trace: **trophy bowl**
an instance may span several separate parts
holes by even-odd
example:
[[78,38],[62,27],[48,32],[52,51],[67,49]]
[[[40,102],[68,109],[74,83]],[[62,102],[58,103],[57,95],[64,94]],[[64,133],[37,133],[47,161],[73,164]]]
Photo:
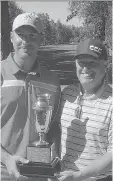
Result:
[[52,143],[48,143],[45,138],[50,126],[52,113],[52,106],[50,105],[50,101],[51,95],[46,93],[47,94],[38,94],[35,100],[32,105],[32,107],[34,118],[34,122],[37,134],[38,136],[39,134],[39,139],[34,141],[27,146],[27,148],[26,152],[27,158],[30,162],[27,164],[23,164],[19,163],[19,170],[22,175],[37,177],[37,176],[46,177],[53,177],[55,172],[59,170],[59,166],[57,166],[59,162],[58,156],[57,158],[52,158],[52,152],[54,152],[54,144]]
[[32,108],[33,108],[34,112],[34,118],[37,135],[38,133],[40,138],[39,141],[35,141],[33,144],[36,146],[41,145],[39,146],[43,145],[41,146],[46,145],[50,144],[48,143],[45,141],[44,142],[45,136],[45,135],[49,129],[49,126],[51,122],[52,110],[52,106],[50,106],[50,94],[41,94],[37,96],[37,99]]

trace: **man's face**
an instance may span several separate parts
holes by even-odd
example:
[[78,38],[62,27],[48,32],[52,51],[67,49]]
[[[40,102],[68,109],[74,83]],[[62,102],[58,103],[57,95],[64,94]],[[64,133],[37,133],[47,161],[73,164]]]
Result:
[[105,72],[105,65],[104,67],[105,62],[104,60],[100,60],[92,57],[93,56],[86,55],[82,55],[77,59],[76,60],[77,76],[79,80],[83,86],[84,87],[91,88],[95,88],[99,86],[97,85],[100,85],[104,76]]
[[33,27],[29,26],[25,26],[27,25],[23,26],[22,26],[17,29],[11,33],[11,41],[13,44],[14,51],[21,57],[28,57],[32,59],[33,56],[34,58],[37,54],[37,51],[40,45],[41,35],[39,34],[38,33]]

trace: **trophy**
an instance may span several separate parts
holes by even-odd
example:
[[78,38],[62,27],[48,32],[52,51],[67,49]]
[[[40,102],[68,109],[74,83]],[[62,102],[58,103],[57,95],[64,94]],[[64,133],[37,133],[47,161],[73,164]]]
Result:
[[47,142],[45,140],[45,135],[48,131],[51,122],[52,110],[52,106],[49,104],[50,100],[50,94],[38,94],[36,100],[33,104],[32,107],[34,114],[34,120],[36,131],[39,136],[39,141],[37,141],[37,140],[32,143],[27,148],[27,159],[32,161],[35,162],[35,161],[37,162],[41,161],[40,162],[48,163],[51,162],[51,145]]
[[38,93],[34,100],[32,104],[33,117],[36,130],[37,134],[37,138],[39,135],[39,139],[35,140],[35,141],[28,145],[26,152],[27,158],[30,162],[26,164],[19,163],[19,170],[22,175],[35,177],[39,176],[44,177],[54,177],[54,173],[59,171],[59,163],[60,159],[58,157],[52,158],[52,154],[54,151],[54,144],[50,143],[47,142],[45,138],[46,138],[46,134],[48,131],[50,127],[52,114],[52,107],[50,104],[51,95],[48,93],[42,93],[44,94]]

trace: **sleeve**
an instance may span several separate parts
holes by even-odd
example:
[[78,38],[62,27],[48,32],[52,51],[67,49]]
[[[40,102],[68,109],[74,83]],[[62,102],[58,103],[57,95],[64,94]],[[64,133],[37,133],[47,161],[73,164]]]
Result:
[[1,87],[3,84],[3,77],[1,73],[0,77],[1,75],[0,82]]
[[2,65],[2,61],[0,64],[0,86],[4,85],[3,84],[3,75],[2,70],[3,72]]
[[113,120],[112,119],[112,113],[113,113],[111,109],[110,123],[109,124],[108,136],[108,140],[109,146],[108,144],[107,152],[113,151],[112,150],[113,141],[112,137],[113,133],[112,124]]

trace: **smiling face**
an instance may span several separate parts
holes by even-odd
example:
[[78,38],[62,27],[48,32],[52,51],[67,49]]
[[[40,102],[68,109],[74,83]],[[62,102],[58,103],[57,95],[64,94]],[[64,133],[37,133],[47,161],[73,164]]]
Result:
[[36,59],[37,53],[37,51],[40,45],[41,37],[41,36],[33,27],[25,25],[26,26],[22,26],[15,30],[16,31],[11,32],[11,42],[13,43],[13,47],[16,55],[18,58],[19,56],[22,61],[21,64],[25,65],[26,64],[31,67],[34,63]]
[[94,56],[84,55],[80,55],[78,59],[76,59],[76,66],[77,76],[80,82],[85,89],[95,89],[100,85],[101,85],[103,78],[105,74],[105,62],[104,60],[100,60],[93,57]]

